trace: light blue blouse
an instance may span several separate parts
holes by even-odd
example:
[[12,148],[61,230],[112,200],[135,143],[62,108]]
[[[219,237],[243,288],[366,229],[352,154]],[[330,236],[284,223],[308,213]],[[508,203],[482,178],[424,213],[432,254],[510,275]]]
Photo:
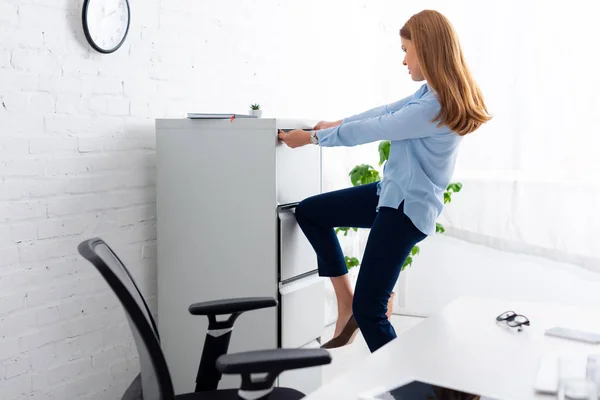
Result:
[[428,235],[435,233],[435,223],[443,208],[443,194],[452,177],[459,147],[462,137],[455,133],[445,126],[437,127],[437,122],[431,122],[440,110],[440,103],[434,91],[424,84],[414,94],[392,104],[384,105],[344,119],[339,126],[317,131],[319,145],[326,147],[341,146],[352,146],[389,139],[391,143],[389,158],[384,167],[383,177],[378,186],[379,201],[378,208],[383,206],[397,208],[404,200],[404,211],[419,230]]

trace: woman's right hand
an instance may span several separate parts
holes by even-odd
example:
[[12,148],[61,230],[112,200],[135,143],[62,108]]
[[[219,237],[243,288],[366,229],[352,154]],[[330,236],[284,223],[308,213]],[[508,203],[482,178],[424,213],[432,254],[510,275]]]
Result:
[[316,130],[325,129],[337,126],[341,124],[343,122],[340,120],[338,121],[331,122],[325,121],[321,121],[317,123],[313,129]]

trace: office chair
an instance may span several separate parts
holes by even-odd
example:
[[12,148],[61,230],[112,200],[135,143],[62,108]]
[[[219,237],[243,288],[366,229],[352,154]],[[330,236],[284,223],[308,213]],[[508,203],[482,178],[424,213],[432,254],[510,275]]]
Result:
[[[197,376],[196,392],[176,396],[166,360],[160,346],[159,332],[145,300],[128,270],[108,245],[99,237],[79,243],[78,251],[87,260],[96,267],[120,301],[126,312],[126,316],[137,348],[140,366],[140,372],[130,385],[121,400],[212,400],[247,399],[292,400],[304,398],[304,394],[294,389],[273,387],[275,379],[283,371],[327,364],[331,362],[330,354],[325,349],[283,349],[263,350],[232,354],[226,354],[234,322],[240,314],[246,311],[274,306],[278,303],[272,298],[243,298],[213,301],[194,304],[189,307],[190,314],[208,316],[209,326]],[[238,374],[242,376],[241,388],[217,390],[218,382],[223,374]],[[217,322],[216,316],[232,314],[227,320]],[[267,374],[263,380],[254,379],[251,374]]]

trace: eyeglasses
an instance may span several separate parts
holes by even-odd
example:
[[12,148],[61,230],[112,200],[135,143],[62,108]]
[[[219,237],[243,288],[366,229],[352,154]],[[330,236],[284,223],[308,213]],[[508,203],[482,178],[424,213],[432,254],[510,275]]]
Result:
[[530,322],[528,318],[523,315],[518,314],[513,311],[507,311],[496,317],[496,321],[504,321],[507,325],[511,327],[516,328],[521,331],[523,325],[529,326]]

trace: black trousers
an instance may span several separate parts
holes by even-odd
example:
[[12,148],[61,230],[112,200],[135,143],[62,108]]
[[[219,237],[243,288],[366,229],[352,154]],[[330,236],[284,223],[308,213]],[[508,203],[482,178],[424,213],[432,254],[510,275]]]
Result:
[[373,352],[396,337],[394,329],[386,317],[388,300],[399,276],[403,264],[415,244],[423,240],[427,236],[416,228],[412,222],[404,213],[402,203],[398,208],[382,207],[376,211],[379,198],[377,194],[377,183],[373,183],[321,194],[305,199],[297,206],[295,214],[298,223],[317,254],[319,275],[327,277],[342,276],[348,272],[342,251],[334,227],[347,227],[370,228],[368,240],[361,264],[353,300],[353,313],[369,349]]

